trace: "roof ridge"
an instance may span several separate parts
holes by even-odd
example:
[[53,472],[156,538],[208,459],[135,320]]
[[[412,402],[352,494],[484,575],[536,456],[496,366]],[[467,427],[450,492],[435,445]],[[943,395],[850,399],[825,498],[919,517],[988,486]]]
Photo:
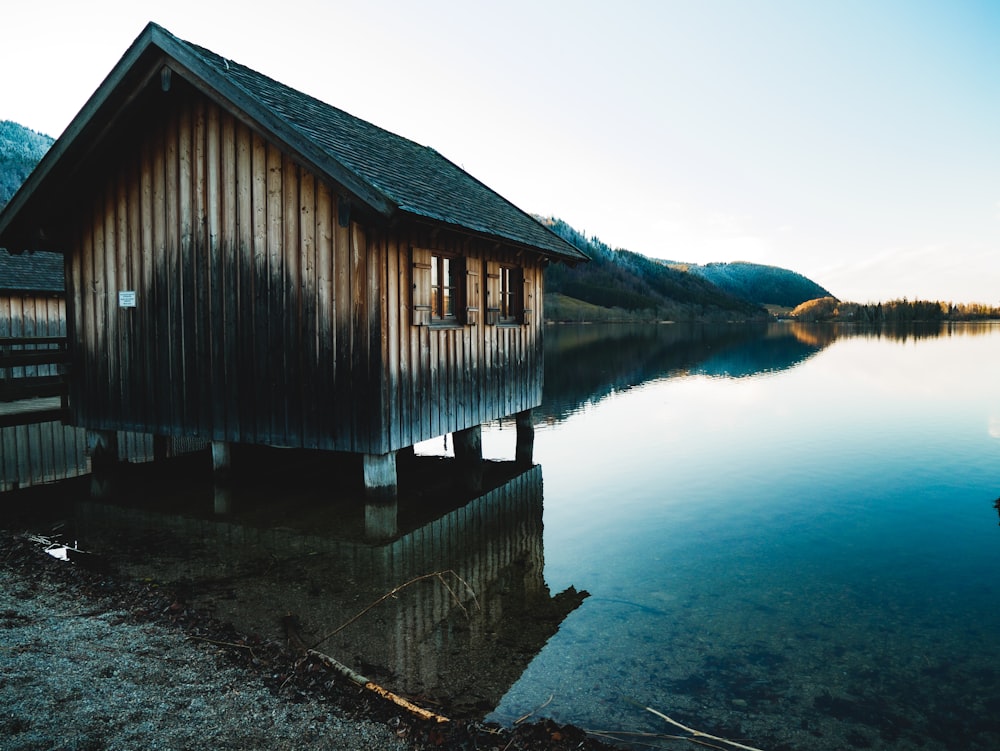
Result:
[[[575,260],[583,260],[587,256],[543,224],[430,145],[422,144],[273,78],[247,65],[193,42],[181,39],[158,26],[178,44],[183,45],[253,100],[263,105],[286,126],[307,140],[320,144],[326,155],[335,159],[338,165],[385,196],[394,207],[419,215],[458,225],[517,242],[532,244],[527,238],[480,220],[479,213],[460,223],[440,212],[430,210],[413,196],[400,196],[399,175],[378,170],[371,159],[355,160],[350,148],[330,141],[331,116],[363,138],[370,150],[374,144],[386,152],[403,150],[411,154],[423,152],[424,169],[435,173],[433,177],[442,178],[441,167],[466,180],[475,184],[474,192],[492,196],[500,201],[521,220],[530,222],[529,232],[542,232],[542,238],[535,238],[545,249]],[[288,111],[283,107],[291,102],[307,106],[314,118],[301,111]],[[262,87],[269,89],[273,99],[281,98],[282,102],[268,100]],[[436,186],[425,185],[432,192]]]
[[45,199],[39,195],[50,186],[57,163],[85,148],[84,139],[103,136],[104,127],[97,118],[115,118],[132,100],[138,86],[146,86],[164,64],[175,67],[175,72],[222,106],[232,110],[301,163],[388,222],[402,215],[438,222],[503,242],[511,242],[547,257],[572,262],[586,260],[586,255],[511,202],[434,149],[370,122],[202,46],[180,38],[150,21],[0,214],[0,234],[25,248],[46,241],[43,229],[11,231],[12,223],[20,224],[28,202],[40,207]]

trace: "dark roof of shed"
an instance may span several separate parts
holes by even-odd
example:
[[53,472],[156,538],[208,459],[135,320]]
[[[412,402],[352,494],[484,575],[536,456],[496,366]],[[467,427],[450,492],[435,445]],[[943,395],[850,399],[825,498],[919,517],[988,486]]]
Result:
[[181,40],[156,24],[150,22],[26,182],[20,195],[16,194],[0,217],[0,240],[31,192],[45,185],[45,177],[81,134],[99,137],[106,132],[90,123],[97,117],[114,117],[131,99],[131,92],[147,85],[164,64],[226,106],[244,114],[270,136],[283,143],[318,172],[344,187],[354,198],[388,220],[403,214],[430,220],[460,229],[524,246],[552,259],[573,262],[589,260],[582,252],[433,149],[418,144],[358,118],[200,46]]
[[12,255],[0,248],[0,290],[9,291],[40,292],[63,292],[65,286],[63,258],[59,253],[44,252],[26,253],[19,255]]

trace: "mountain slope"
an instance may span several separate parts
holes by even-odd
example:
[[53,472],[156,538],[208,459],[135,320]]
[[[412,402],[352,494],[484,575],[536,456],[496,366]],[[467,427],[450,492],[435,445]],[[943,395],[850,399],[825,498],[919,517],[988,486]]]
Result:
[[[767,317],[762,307],[723,290],[703,277],[665,265],[661,262],[627,250],[615,250],[594,238],[589,239],[561,220],[550,217],[539,219],[558,234],[588,255],[592,262],[571,267],[561,264],[552,265],[546,269],[546,290],[548,294],[560,295],[604,308],[617,309],[633,319],[709,320],[750,320]],[[548,306],[547,317],[552,317],[552,306]]]
[[723,290],[739,298],[761,304],[794,307],[806,301],[824,297],[832,297],[830,292],[801,274],[777,267],[746,262],[712,263],[704,265],[686,265],[674,264],[674,268],[682,268],[711,282]]

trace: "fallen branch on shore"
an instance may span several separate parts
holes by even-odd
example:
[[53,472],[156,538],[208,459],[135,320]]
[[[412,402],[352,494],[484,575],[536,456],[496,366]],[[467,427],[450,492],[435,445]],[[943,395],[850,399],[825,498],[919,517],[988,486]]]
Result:
[[393,598],[402,590],[420,581],[437,579],[446,589],[468,618],[468,612],[452,585],[444,577],[449,574],[470,593],[474,603],[479,607],[474,591],[468,583],[452,570],[445,570],[418,576],[394,588],[364,608],[354,616],[338,627],[324,636],[310,647],[304,647],[304,652],[357,685],[368,690],[425,720],[432,720],[439,723],[449,722],[448,718],[418,706],[382,687],[330,656],[315,649],[321,644],[357,621],[384,601]]
[[537,707],[529,712],[516,719],[513,724],[515,726],[519,725],[550,704],[554,698],[554,694],[551,694],[547,700]]
[[432,720],[439,723],[450,722],[448,718],[420,707],[389,691],[326,654],[313,649],[307,649],[306,654],[318,660],[328,667],[357,685],[370,691],[425,720]]

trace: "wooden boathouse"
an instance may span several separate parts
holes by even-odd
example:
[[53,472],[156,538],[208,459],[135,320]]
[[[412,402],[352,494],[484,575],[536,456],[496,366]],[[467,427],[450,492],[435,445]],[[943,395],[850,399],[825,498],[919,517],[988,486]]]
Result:
[[480,424],[517,414],[523,426],[542,396],[543,269],[551,262],[585,262],[586,256],[435,151],[392,134],[149,23],[0,215],[0,245],[11,252],[54,251],[65,256],[70,419],[108,444],[120,430],[210,440],[218,466],[226,465],[230,444],[243,443],[349,452],[364,455],[366,485],[373,496],[394,496],[396,452],[420,441],[453,432],[457,453],[477,456]]

